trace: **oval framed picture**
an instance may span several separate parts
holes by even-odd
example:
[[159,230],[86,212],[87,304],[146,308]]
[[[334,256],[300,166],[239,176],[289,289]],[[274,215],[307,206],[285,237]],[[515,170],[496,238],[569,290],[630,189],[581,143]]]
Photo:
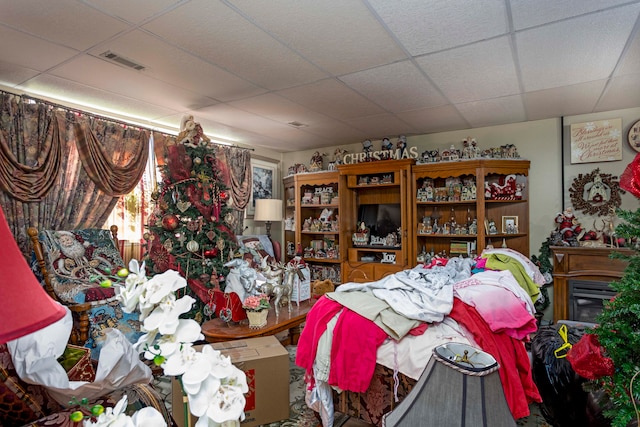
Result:
[[640,152],[640,120],[639,120],[633,124],[629,130],[628,135],[628,142],[632,149],[636,151],[636,152]]

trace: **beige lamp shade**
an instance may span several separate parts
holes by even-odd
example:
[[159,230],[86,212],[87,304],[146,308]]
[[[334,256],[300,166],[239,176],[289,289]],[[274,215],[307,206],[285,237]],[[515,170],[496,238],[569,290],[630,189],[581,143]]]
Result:
[[255,201],[255,206],[254,221],[261,221],[265,222],[267,232],[267,236],[270,236],[271,223],[275,221],[282,221],[283,217],[283,201],[278,199],[259,199]]

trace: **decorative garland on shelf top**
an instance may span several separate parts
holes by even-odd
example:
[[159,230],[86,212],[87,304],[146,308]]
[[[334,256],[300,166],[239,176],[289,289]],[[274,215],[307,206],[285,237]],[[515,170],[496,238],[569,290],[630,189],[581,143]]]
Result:
[[621,195],[626,192],[620,188],[618,177],[611,174],[601,173],[598,167],[590,173],[586,174],[580,174],[575,178],[569,191],[573,208],[585,214],[603,216],[620,207],[621,203]]

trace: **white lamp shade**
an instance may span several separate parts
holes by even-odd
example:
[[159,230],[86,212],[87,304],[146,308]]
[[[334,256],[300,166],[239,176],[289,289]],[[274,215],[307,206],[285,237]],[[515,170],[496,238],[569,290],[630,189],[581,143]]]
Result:
[[283,218],[283,204],[282,200],[276,199],[259,199],[255,201],[255,206],[254,221],[267,221],[272,222],[281,221]]

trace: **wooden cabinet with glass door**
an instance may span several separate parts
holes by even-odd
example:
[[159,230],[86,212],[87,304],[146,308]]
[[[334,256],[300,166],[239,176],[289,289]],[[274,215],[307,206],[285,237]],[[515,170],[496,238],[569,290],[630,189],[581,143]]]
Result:
[[340,176],[341,222],[341,245],[347,248],[346,259],[343,263],[343,282],[367,282],[374,281],[407,268],[409,249],[411,242],[408,231],[409,221],[411,217],[411,207],[408,201],[410,187],[409,178],[414,159],[385,160],[338,166]]
[[289,260],[297,255],[301,255],[309,267],[311,274],[311,280],[318,280],[331,279],[334,284],[339,284],[341,280],[341,263],[343,259],[340,237],[340,208],[337,171],[324,171],[313,173],[302,173],[286,177],[283,181],[285,193],[285,259]]
[[529,160],[478,159],[453,162],[441,162],[416,165],[412,170],[413,217],[411,230],[414,236],[410,257],[413,262],[421,262],[433,255],[442,253],[451,256],[473,256],[489,245],[496,247],[505,245],[528,256],[529,250],[528,228],[529,218],[527,181]]

